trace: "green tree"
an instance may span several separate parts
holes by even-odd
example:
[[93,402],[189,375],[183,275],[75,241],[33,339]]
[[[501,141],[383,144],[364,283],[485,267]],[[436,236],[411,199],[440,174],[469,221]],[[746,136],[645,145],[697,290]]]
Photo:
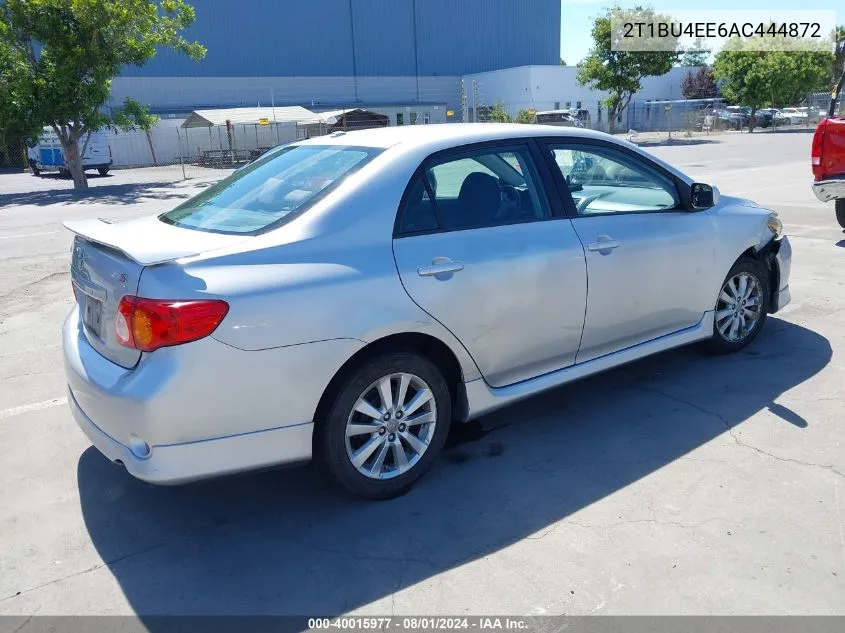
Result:
[[524,124],[532,124],[536,122],[536,117],[534,111],[526,109],[522,109],[517,112],[514,122]]
[[753,50],[762,46],[758,42],[736,39],[727,41],[725,46],[715,57],[713,69],[723,96],[730,102],[750,107],[749,132],[753,132],[756,121],[754,116],[757,110],[767,104],[780,105],[799,103],[812,91],[825,89],[829,80],[833,54],[824,50],[773,50],[776,45],[770,40],[765,44],[773,48],[768,50]]
[[683,50],[680,60],[680,66],[686,67],[705,66],[712,51],[705,46],[702,38],[697,38],[691,46]]
[[490,122],[499,122],[503,123],[512,122],[512,118],[504,108],[503,104],[498,103],[488,109],[485,117],[485,121]]
[[[611,13],[619,8],[605,10],[605,14],[596,17],[591,32],[594,43],[587,57],[578,64],[577,82],[581,85],[586,85],[595,90],[608,91],[609,95],[601,102],[607,109],[610,132],[614,130],[616,118],[625,110],[634,94],[641,89],[641,82],[644,77],[662,75],[669,72],[677,58],[677,39],[665,38],[662,44],[667,50],[634,51],[618,49],[625,42],[620,21],[611,22]],[[632,13],[637,16],[635,20],[643,22],[669,20],[650,9],[637,7],[625,13]]]
[[30,138],[38,135],[44,126],[52,127],[62,144],[68,169],[73,177],[75,189],[87,188],[82,159],[91,133],[111,124],[111,118],[102,111],[109,96],[111,81],[125,65],[141,66],[154,56],[158,47],[171,48],[198,60],[205,55],[205,48],[198,43],[185,40],[182,31],[194,22],[194,8],[183,0],[6,0],[0,4],[0,129],[14,129]]
[[559,65],[564,66],[566,66],[567,65],[565,60],[564,60],[561,56]]
[[134,99],[126,98],[122,107],[113,114],[113,126],[125,130],[131,130],[140,129],[145,133],[148,143],[152,159],[154,165],[157,165],[157,161],[154,147],[152,139],[152,130],[161,118],[157,115],[151,114],[149,105],[143,105]]
[[845,73],[845,25],[836,26],[835,34],[834,34],[836,45],[833,67],[833,83],[835,83],[842,74]]

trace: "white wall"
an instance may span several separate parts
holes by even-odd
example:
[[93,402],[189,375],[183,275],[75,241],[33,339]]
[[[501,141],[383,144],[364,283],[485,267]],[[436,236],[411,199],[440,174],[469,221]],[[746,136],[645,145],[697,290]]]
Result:
[[[184,129],[180,127],[184,119],[161,119],[152,131],[152,139],[158,164],[179,164],[181,155],[187,161],[195,162],[204,150],[224,148],[228,150],[228,140],[225,128],[196,128]],[[147,166],[152,164],[149,146],[145,133],[141,131],[109,133],[108,142],[112,152],[113,166],[118,167]],[[280,124],[266,126],[234,125],[233,144],[236,149],[256,149],[272,147],[280,143],[296,139],[296,124]]]
[[[182,129],[183,118],[162,118],[152,130],[152,139],[158,165],[180,164],[180,154],[185,161],[194,162],[201,156],[203,151],[211,149],[228,149],[228,139],[225,127]],[[297,134],[296,124],[270,125],[266,126],[234,125],[233,144],[235,149],[264,149],[286,142],[296,140]],[[153,164],[148,141],[143,131],[108,133],[108,142],[111,149],[114,167],[125,167],[148,166]],[[424,124],[426,112],[431,124],[460,120],[460,112],[456,110],[453,117],[447,117],[447,107],[442,105],[433,105],[375,107],[369,109],[389,117],[391,127],[397,124],[396,113],[403,113],[404,125],[411,125],[411,113],[417,113],[416,124]]]
[[[567,101],[574,108],[579,100],[582,107],[589,109],[595,127],[598,120],[599,103],[608,95],[603,91],[594,91],[585,86],[579,86],[576,79],[577,68],[573,66],[526,66],[470,75],[464,77],[470,108],[472,101],[472,80],[477,81],[479,105],[491,106],[501,102],[513,116],[521,109],[548,110],[567,107]],[[674,67],[667,75],[645,78],[642,83],[642,90],[634,96],[634,100],[663,99],[682,99],[681,82],[691,68]],[[606,128],[606,113],[602,118],[602,128]]]

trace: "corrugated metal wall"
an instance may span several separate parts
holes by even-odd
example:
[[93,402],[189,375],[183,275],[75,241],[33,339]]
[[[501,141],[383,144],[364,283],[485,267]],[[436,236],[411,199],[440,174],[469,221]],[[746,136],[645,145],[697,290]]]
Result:
[[208,49],[207,57],[198,63],[168,51],[161,52],[144,68],[126,68],[124,76],[266,77],[271,76],[409,76],[456,75],[530,64],[553,64],[559,62],[560,0],[308,0],[237,0],[191,0],[198,17],[186,35],[203,43]]

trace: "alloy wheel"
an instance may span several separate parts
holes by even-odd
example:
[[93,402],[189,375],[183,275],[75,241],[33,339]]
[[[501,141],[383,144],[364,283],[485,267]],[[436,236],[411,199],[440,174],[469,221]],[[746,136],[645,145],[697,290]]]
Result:
[[426,451],[434,435],[437,417],[436,403],[432,389],[418,376],[408,373],[393,373],[376,380],[361,393],[347,419],[345,434],[347,457],[360,474],[372,479],[388,479],[402,475],[414,467]]
[[762,284],[756,276],[748,272],[743,271],[732,276],[725,282],[719,295],[715,314],[716,328],[722,338],[727,342],[734,343],[740,342],[750,335],[759,321],[762,314],[763,303]]

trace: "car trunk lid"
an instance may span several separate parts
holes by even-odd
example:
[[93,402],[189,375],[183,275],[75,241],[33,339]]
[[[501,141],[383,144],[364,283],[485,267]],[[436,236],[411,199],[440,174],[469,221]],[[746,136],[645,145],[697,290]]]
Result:
[[[118,304],[123,296],[137,294],[143,268],[229,246],[249,238],[190,230],[172,226],[153,217],[118,223],[92,219],[65,222],[65,227],[76,234],[72,250],[71,275],[79,307],[81,325],[87,339],[93,348],[113,362],[127,368],[135,366],[140,358],[141,351],[120,345],[115,334],[115,322]],[[174,296],[166,298],[179,299],[184,297]]]

